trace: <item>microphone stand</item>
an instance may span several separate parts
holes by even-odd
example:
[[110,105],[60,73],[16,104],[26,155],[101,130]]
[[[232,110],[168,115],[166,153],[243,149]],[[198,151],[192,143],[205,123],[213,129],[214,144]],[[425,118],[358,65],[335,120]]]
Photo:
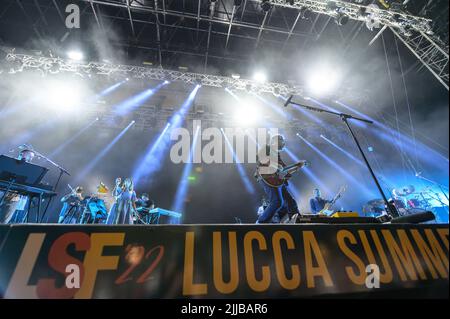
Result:
[[370,173],[372,178],[375,183],[380,194],[386,206],[388,211],[393,218],[399,217],[399,215],[395,208],[390,205],[386,196],[372,168],[358,140],[355,134],[348,121],[350,119],[356,120],[370,124],[373,124],[373,121],[368,120],[356,117],[349,114],[336,112],[315,107],[300,104],[292,101],[292,95],[287,101],[285,105],[286,106],[290,104],[296,105],[307,109],[312,111],[331,114],[340,117],[345,124],[353,139]]
[[[57,191],[56,190],[61,180],[63,175],[66,174],[69,176],[71,176],[69,172],[61,166],[42,154],[34,150],[33,151],[38,157],[42,158],[54,166],[59,169],[59,175],[56,183],[53,188],[53,191]],[[52,198],[50,198],[44,211],[41,217],[39,221],[41,224],[45,216],[51,202]]]

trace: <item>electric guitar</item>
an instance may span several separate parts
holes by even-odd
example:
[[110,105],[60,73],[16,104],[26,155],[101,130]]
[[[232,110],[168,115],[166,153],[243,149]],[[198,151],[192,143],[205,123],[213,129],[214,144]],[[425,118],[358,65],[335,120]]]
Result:
[[339,190],[335,197],[329,202],[325,204],[324,208],[317,214],[322,215],[324,215],[329,216],[335,212],[331,209],[334,205],[337,200],[341,197],[346,190],[347,189],[347,185],[342,185]]
[[[261,177],[264,182],[268,185],[272,187],[279,187],[283,185],[288,180],[293,176],[291,175],[301,168],[310,164],[306,161],[298,161],[300,162],[290,165],[284,167],[278,164],[278,168],[275,173],[269,174],[264,174],[259,171],[262,167],[258,167],[257,172],[258,176]],[[263,167],[266,168],[268,167]]]

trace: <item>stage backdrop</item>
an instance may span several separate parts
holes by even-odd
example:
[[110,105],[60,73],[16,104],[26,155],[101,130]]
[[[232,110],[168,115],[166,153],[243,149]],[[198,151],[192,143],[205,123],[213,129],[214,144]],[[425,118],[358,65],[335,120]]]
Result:
[[[7,298],[278,298],[389,291],[401,289],[428,289],[432,291],[437,287],[448,287],[449,261],[449,225],[217,225],[167,226],[63,226],[25,225],[11,227],[0,253],[0,293]],[[5,227],[0,227],[0,238],[5,232]]]

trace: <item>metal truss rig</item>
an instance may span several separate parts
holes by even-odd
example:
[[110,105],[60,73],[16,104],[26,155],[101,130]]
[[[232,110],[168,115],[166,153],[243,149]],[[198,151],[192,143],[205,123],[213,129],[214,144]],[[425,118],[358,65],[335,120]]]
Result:
[[[340,14],[344,14],[353,20],[362,21],[384,25],[401,29],[407,29],[430,33],[432,29],[430,25],[432,20],[426,18],[415,16],[399,11],[381,9],[374,5],[368,6],[360,5],[353,3],[336,0],[270,0],[271,5],[278,7],[283,7],[296,9],[301,11],[306,8],[314,12],[334,17]],[[232,19],[226,20],[220,19],[217,17],[206,15],[201,15],[200,12],[196,15],[178,11],[166,9],[164,0],[162,7],[143,4],[137,1],[131,1],[113,2],[101,0],[81,0],[93,4],[117,7],[127,8],[133,30],[134,29],[131,11],[135,11],[148,12],[166,15],[172,15],[189,19],[192,19],[229,24],[235,24],[244,27],[249,25],[239,25]],[[262,3],[264,0],[247,0],[249,1]],[[263,23],[260,28],[265,28]]]
[[123,79],[127,77],[131,78],[156,80],[173,82],[178,81],[184,82],[190,84],[234,90],[244,90],[248,92],[263,93],[271,93],[275,95],[303,95],[303,89],[299,86],[280,83],[268,82],[261,83],[253,80],[229,77],[169,70],[158,68],[91,62],[88,63],[57,58],[14,53],[7,53],[6,60],[6,64],[15,64],[17,68],[8,70],[9,73],[13,73],[28,70],[39,70],[45,74],[50,74],[60,72],[70,72],[76,74],[86,74],[101,75],[121,78]]
[[428,34],[432,34],[431,19],[415,16],[399,11],[381,9],[373,5],[369,6],[360,5],[353,3],[340,1],[320,0],[295,0],[291,1],[281,0],[272,0],[270,1],[274,6],[293,8],[301,10],[305,8],[317,13],[335,17],[339,14],[346,15],[349,19],[367,22],[370,24],[375,24],[384,25],[402,30],[414,30],[420,32],[424,32]]
[[411,36],[405,36],[404,34],[398,33],[395,29],[391,28],[391,30],[403,43],[420,61],[440,82],[449,91],[449,51],[448,47],[442,43],[436,43],[440,40],[427,35],[422,32],[419,32]]

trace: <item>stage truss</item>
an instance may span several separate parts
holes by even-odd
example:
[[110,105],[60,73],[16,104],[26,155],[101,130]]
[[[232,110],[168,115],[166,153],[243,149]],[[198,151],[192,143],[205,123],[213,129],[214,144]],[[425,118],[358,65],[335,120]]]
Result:
[[449,89],[449,50],[448,46],[433,37],[422,32],[417,32],[413,35],[407,36],[398,32],[393,27],[391,30],[401,41],[416,57],[438,80],[448,91]]
[[[257,81],[246,79],[204,74],[187,72],[157,68],[128,65],[93,62],[84,63],[65,59],[14,53],[8,53],[6,57],[7,73],[15,73],[27,70],[37,70],[44,74],[55,74],[61,72],[67,72],[77,74],[81,76],[90,75],[101,75],[125,79],[126,78],[144,79],[166,81],[174,82],[179,81],[189,84],[220,88],[227,88],[231,90],[246,90],[247,92],[264,93],[271,93],[275,95],[303,95],[303,90],[300,86],[271,82],[266,82],[262,83]],[[10,65],[16,66],[11,68]]]

